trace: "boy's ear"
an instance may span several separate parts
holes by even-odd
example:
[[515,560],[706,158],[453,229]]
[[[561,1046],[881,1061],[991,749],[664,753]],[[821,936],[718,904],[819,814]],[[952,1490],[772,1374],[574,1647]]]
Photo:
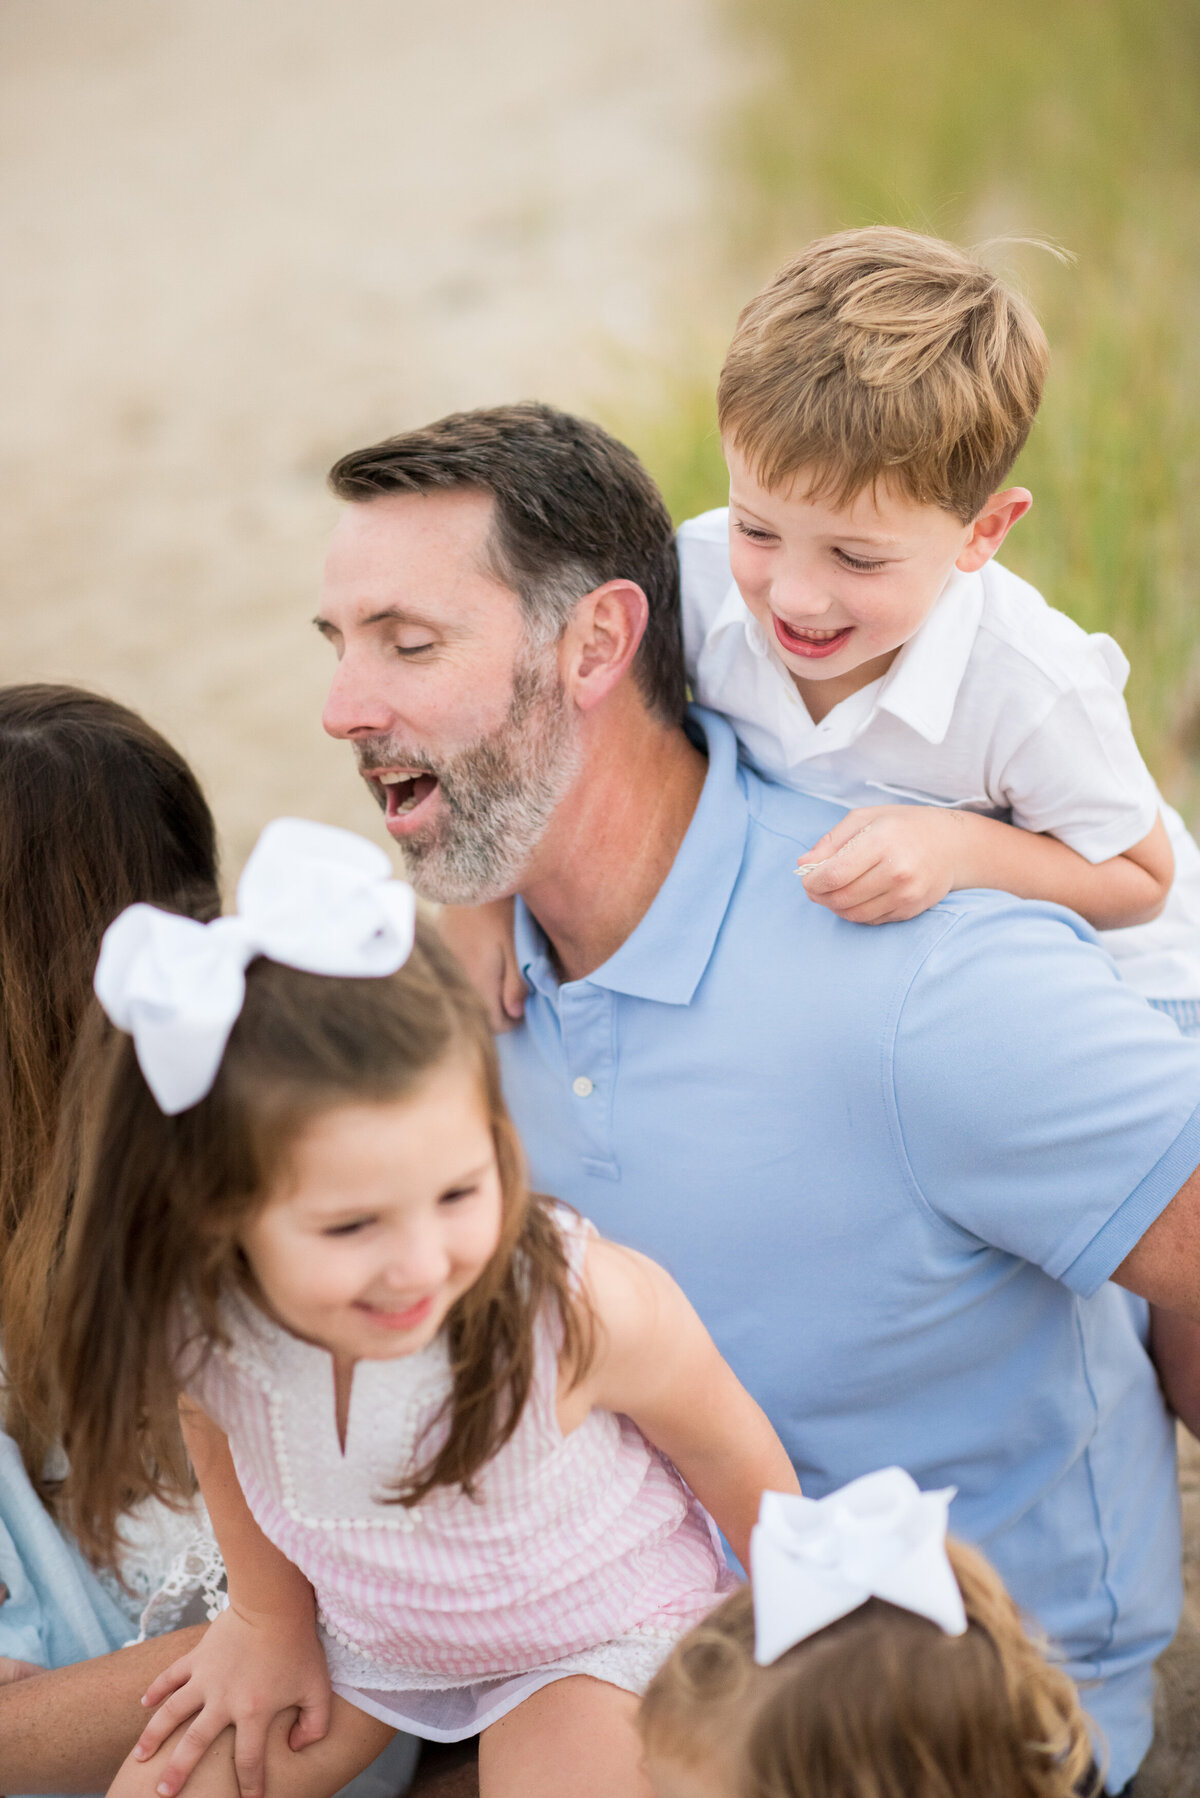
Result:
[[611,693],[628,671],[642,639],[648,619],[648,603],[641,588],[629,581],[613,580],[593,590],[577,603],[561,644],[559,663],[566,689],[580,710],[588,711]]
[[971,525],[968,536],[955,564],[961,572],[975,572],[996,554],[1012,526],[1027,513],[1032,504],[1032,494],[1027,490],[1016,486],[992,494]]

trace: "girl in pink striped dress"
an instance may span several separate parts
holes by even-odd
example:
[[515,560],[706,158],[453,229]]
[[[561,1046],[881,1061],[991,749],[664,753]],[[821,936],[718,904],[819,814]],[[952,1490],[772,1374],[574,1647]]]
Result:
[[398,972],[341,960],[354,977],[297,971],[332,959],[271,949],[236,924],[245,995],[222,1055],[209,1015],[224,974],[206,963],[210,939],[157,940],[167,926],[141,919],[153,942],[115,940],[96,982],[110,1015],[134,1035],[114,1033],[97,1077],[100,1100],[76,1209],[58,1319],[73,1521],[83,1543],[102,1551],[131,1497],[187,1489],[175,1410],[227,1564],[230,1607],[145,1696],[156,1711],[110,1791],[126,1798],[175,1793],[326,1798],[379,1753],[397,1727],[440,1741],[481,1732],[480,1781],[485,1798],[611,1798],[647,1792],[632,1721],[637,1697],[674,1643],[731,1585],[708,1512],[743,1559],[762,1488],[797,1489],[783,1448],[667,1274],[526,1188],[483,1013],[449,955],[424,930]]

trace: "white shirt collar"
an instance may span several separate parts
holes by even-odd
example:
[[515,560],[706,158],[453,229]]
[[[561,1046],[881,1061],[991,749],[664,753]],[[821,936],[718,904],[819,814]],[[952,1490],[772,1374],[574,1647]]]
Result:
[[966,574],[954,571],[924,623],[902,648],[880,684],[876,704],[909,726],[934,746],[944,741],[980,626],[983,608],[983,585],[980,573]]

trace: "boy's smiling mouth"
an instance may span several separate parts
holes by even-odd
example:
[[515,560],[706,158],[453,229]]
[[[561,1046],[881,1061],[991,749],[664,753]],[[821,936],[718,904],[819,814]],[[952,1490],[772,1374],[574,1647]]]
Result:
[[782,647],[791,654],[813,659],[819,659],[833,654],[847,643],[854,626],[845,626],[835,630],[799,629],[786,623],[777,615],[772,613],[772,620],[777,638]]

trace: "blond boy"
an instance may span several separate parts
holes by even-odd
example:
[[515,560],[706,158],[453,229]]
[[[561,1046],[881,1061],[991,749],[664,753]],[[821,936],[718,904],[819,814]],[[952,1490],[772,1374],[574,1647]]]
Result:
[[743,310],[720,380],[718,417],[731,479],[730,508],[685,523],[679,535],[686,649],[695,698],[732,718],[748,758],[770,776],[853,808],[804,861],[808,897],[859,924],[911,918],[958,888],[988,887],[1069,905],[1102,932],[1126,979],[1186,1025],[1200,1023],[1200,854],[1177,815],[1163,805],[1134,741],[1121,692],[1129,666],[1111,638],[1087,634],[992,558],[1033,501],[1027,489],[1005,484],[1038,410],[1048,357],[1045,338],[1029,307],[991,272],[950,244],[903,231],[872,227],[813,242]]

